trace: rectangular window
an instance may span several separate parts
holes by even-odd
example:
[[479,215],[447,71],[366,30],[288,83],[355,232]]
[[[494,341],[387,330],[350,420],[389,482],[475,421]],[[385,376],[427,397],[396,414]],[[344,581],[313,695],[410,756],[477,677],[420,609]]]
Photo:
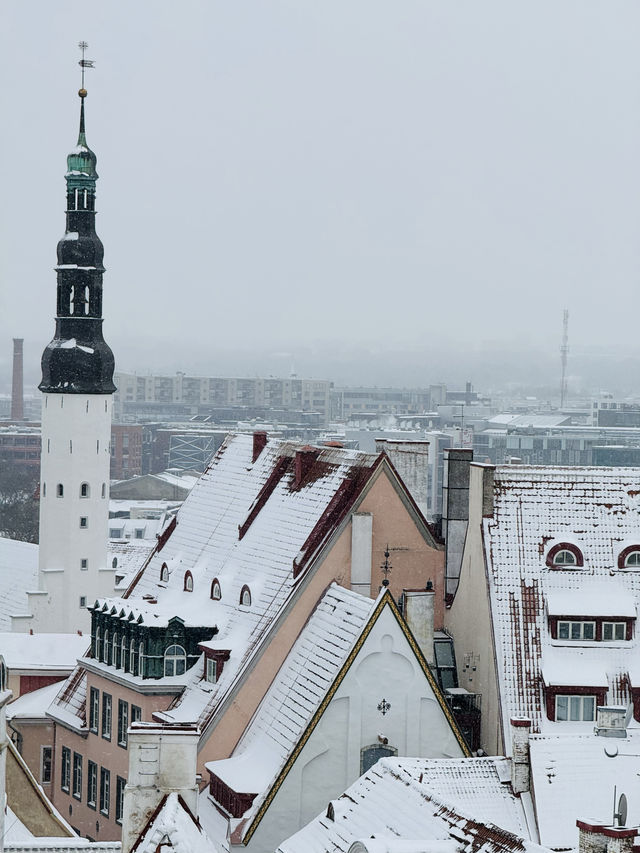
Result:
[[71,752],[69,748],[62,746],[61,765],[61,787],[63,791],[69,792],[70,788],[71,762]]
[[217,662],[213,659],[208,658],[206,661],[206,682],[216,683],[216,672],[217,668],[216,664]]
[[52,746],[41,746],[41,763],[40,780],[42,784],[46,784],[51,783],[52,765]]
[[73,784],[72,793],[75,798],[79,800],[81,799],[82,787],[82,770],[83,756],[74,751],[73,758]]
[[118,775],[116,778],[116,802],[115,806],[116,810],[116,814],[115,819],[118,824],[122,824],[124,805],[124,792],[126,780]]
[[131,707],[131,723],[132,723],[142,720],[142,711],[140,707],[132,704]]
[[555,717],[556,721],[595,721],[596,696],[569,695],[565,696],[561,695],[556,695],[556,712]]
[[626,640],[626,623],[622,622],[603,622],[602,630],[603,628],[602,639],[605,640]]
[[100,769],[100,812],[104,815],[108,817],[110,804],[110,771],[102,766]]
[[118,701],[118,745],[125,748],[127,747],[128,710],[128,703],[120,698]]
[[80,596],[79,601],[79,607],[82,608],[86,608],[86,596]]
[[558,621],[558,626],[557,633],[558,639],[567,640],[595,640],[595,622],[591,621]]
[[88,559],[84,558],[82,558],[80,562],[81,562],[81,570],[87,570],[88,568]]
[[101,733],[103,738],[110,740],[111,738],[112,703],[112,699],[111,694],[103,693],[102,706],[102,726]]
[[88,517],[84,516],[83,516],[81,517],[80,518],[80,528],[86,529],[88,526]]
[[97,764],[89,759],[88,764],[87,793],[87,805],[95,810],[97,801]]
[[89,702],[89,727],[90,731],[97,734],[98,730],[99,706],[99,690],[94,687],[90,687]]

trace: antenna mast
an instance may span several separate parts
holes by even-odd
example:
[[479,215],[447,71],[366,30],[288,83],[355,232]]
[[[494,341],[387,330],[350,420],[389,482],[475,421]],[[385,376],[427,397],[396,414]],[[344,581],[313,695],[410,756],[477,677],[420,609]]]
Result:
[[562,409],[566,401],[567,393],[567,379],[566,375],[568,354],[569,350],[568,341],[568,330],[569,312],[567,308],[563,312],[563,329],[562,344],[560,348],[561,358],[561,375],[560,398],[560,408]]

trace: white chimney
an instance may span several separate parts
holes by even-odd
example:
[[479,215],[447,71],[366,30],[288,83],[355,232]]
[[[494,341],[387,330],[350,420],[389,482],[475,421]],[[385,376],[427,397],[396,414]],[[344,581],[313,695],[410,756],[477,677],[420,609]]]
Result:
[[368,597],[371,595],[372,542],[373,515],[369,513],[353,513],[351,517],[352,530],[351,543],[351,586],[352,590]]
[[510,721],[511,738],[512,748],[511,781],[513,793],[518,795],[530,791],[529,737],[532,722],[527,718],[512,717]]
[[434,599],[435,593],[430,583],[426,589],[403,590],[404,616],[407,623],[426,660],[430,666],[435,665],[434,642]]
[[630,827],[607,826],[597,821],[583,821],[577,820],[576,823],[579,829],[579,853],[632,853],[634,845],[634,839],[639,831],[638,827]]
[[197,818],[198,788],[196,777],[197,751],[200,732],[196,725],[143,723],[138,722],[132,724],[128,732],[129,758],[129,773],[124,792],[122,839],[122,853],[129,853],[153,812],[166,794],[177,791],[193,814]]

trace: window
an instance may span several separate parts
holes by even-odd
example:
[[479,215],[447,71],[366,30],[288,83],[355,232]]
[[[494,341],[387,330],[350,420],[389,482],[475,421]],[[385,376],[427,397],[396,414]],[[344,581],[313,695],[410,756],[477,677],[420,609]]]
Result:
[[88,483],[85,482],[81,484],[80,489],[80,497],[83,498],[88,498],[90,495],[90,488]]
[[113,637],[112,646],[112,662],[115,668],[119,668],[120,664],[120,645],[119,636],[117,632],[115,632]]
[[169,572],[168,567],[166,563],[163,563],[161,567],[160,574],[160,580],[163,582],[167,582],[169,579]]
[[40,780],[41,784],[47,784],[51,783],[52,775],[52,746],[41,746]]
[[117,557],[114,557],[112,561],[112,568],[117,568],[118,562]]
[[63,484],[59,483],[58,482],[56,489],[56,493],[57,497],[62,498],[64,495],[64,489]]
[[125,748],[127,747],[128,710],[129,707],[127,702],[119,698],[118,703],[118,745]]
[[546,561],[546,565],[550,568],[562,568],[571,569],[583,567],[584,561],[582,553],[578,547],[570,543],[558,543],[549,550]]
[[99,706],[99,690],[94,687],[90,687],[89,698],[89,730],[92,732],[97,734],[98,730]]
[[166,649],[164,657],[164,675],[169,676],[180,675],[184,673],[186,668],[186,654],[185,650],[182,646],[172,645]]
[[127,639],[123,635],[121,643],[121,664],[122,667],[126,672],[128,660],[128,652]]
[[106,496],[106,485],[107,484],[103,483],[101,489],[101,497],[104,499]]
[[80,516],[80,528],[84,529],[88,528],[88,517],[84,516]]
[[100,769],[100,812],[104,815],[108,817],[109,813],[110,799],[110,771],[102,766]]
[[245,585],[241,590],[240,599],[240,604],[246,606],[251,606],[251,595],[249,587]]
[[193,578],[191,572],[187,571],[184,577],[184,591],[193,592]]
[[602,640],[612,640],[621,641],[626,640],[626,622],[603,622],[602,629]]
[[375,744],[361,749],[361,775],[367,772],[380,758],[397,755],[397,749],[392,747],[380,744]]
[[131,644],[129,658],[129,672],[134,675],[137,675],[136,661],[134,643],[132,639]]
[[570,695],[556,695],[555,700],[555,707],[556,711],[555,716],[556,721],[591,721],[595,720],[596,696]]
[[81,570],[87,570],[88,568],[88,559],[86,558],[81,558],[80,564]]
[[112,707],[112,699],[111,694],[103,693],[102,702],[102,726],[101,733],[103,738],[110,740],[111,738],[111,729]]
[[142,711],[140,707],[132,704],[131,707],[131,723],[139,722],[142,718]]
[[595,622],[589,621],[558,621],[558,639],[567,640],[595,640]]
[[61,765],[61,789],[68,793],[70,789],[71,761],[71,752],[69,748],[62,746]]
[[115,806],[116,812],[115,819],[118,824],[122,824],[124,808],[124,792],[126,784],[126,780],[118,775],[116,778],[116,802]]
[[211,591],[210,596],[212,600],[221,600],[221,587],[218,579],[213,579],[211,586]]
[[83,760],[82,756],[76,752],[73,753],[73,784],[72,793],[73,797],[79,800],[81,799],[82,789],[82,766]]
[[46,497],[46,484],[47,483],[43,482],[42,489],[42,494],[43,498]]
[[138,649],[138,673],[140,677],[144,678],[144,643],[140,642]]
[[111,648],[110,643],[110,638],[109,631],[105,628],[103,643],[103,660],[106,664],[110,664],[110,652]]
[[640,570],[640,545],[633,545],[624,549],[618,556],[618,568],[633,570],[637,571]]
[[97,798],[97,764],[89,759],[88,764],[87,791],[87,805],[94,809],[96,808]]
[[143,528],[136,528],[135,531],[135,537],[133,537],[137,539],[141,539],[143,538],[144,530]]
[[96,660],[100,660],[101,653],[102,649],[101,642],[101,632],[99,627],[97,627],[96,630],[94,649],[94,656]]
[[206,681],[208,682],[215,683],[217,679],[217,661],[211,658],[206,658]]

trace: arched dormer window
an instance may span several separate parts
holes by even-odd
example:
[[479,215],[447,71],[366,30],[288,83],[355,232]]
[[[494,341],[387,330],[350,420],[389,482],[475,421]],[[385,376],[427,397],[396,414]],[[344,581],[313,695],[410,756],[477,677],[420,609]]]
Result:
[[103,660],[106,664],[110,664],[110,650],[109,631],[105,629],[103,644]]
[[80,497],[83,498],[89,498],[90,496],[90,488],[88,483],[87,482],[83,482],[80,487]]
[[546,560],[546,564],[549,568],[562,569],[569,569],[582,568],[584,565],[584,559],[581,550],[576,546],[570,543],[558,543],[549,550]]
[[121,643],[121,663],[123,670],[127,671],[128,657],[128,649],[126,636],[123,635]]
[[191,572],[187,571],[184,577],[184,591],[191,592],[193,591],[193,578]]
[[138,673],[140,677],[144,678],[144,643],[140,641],[138,651]]
[[137,666],[135,652],[135,647],[132,639],[130,647],[129,660],[129,671],[133,676],[137,675]]
[[211,586],[210,597],[213,600],[221,600],[221,587],[219,582],[216,577],[212,582]]
[[97,627],[96,630],[94,650],[94,657],[99,661],[101,657],[101,650],[102,652],[101,643],[101,632],[99,627]]
[[169,571],[166,562],[162,564],[160,572],[160,582],[167,582],[169,579]]
[[164,655],[164,675],[169,676],[180,675],[184,673],[186,669],[186,653],[184,647],[177,645],[172,645],[167,648]]
[[117,632],[113,635],[112,648],[112,659],[113,665],[118,669],[120,665],[119,655],[120,657],[120,652],[119,637]]
[[239,604],[245,606],[251,606],[251,593],[249,588],[246,584],[242,588],[240,595],[240,599]]
[[632,545],[622,550],[618,557],[618,568],[640,571],[640,545]]

